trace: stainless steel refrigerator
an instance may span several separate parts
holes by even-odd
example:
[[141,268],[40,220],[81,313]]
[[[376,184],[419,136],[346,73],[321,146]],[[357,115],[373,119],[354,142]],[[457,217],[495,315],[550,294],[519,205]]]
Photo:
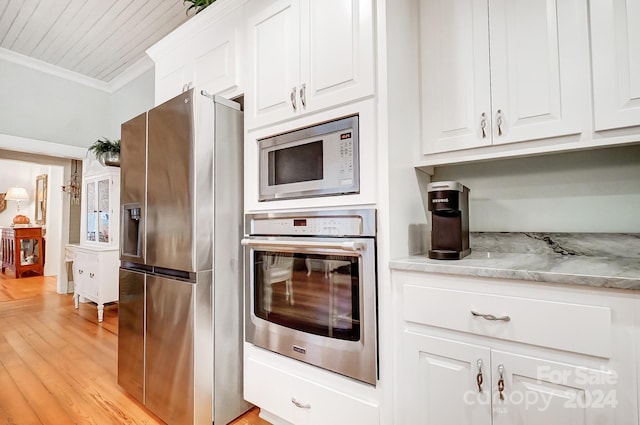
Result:
[[242,395],[242,254],[240,245],[243,212],[242,151],[243,118],[238,103],[211,96],[194,88],[122,124],[121,131],[121,214],[118,359],[118,383],[167,424],[226,424],[249,408]]

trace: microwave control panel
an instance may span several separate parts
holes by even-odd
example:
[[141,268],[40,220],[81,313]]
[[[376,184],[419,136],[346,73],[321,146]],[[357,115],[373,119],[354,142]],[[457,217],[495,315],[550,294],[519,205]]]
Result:
[[346,132],[343,131],[339,132],[339,158],[340,156],[339,167],[340,180],[339,182],[340,186],[348,186],[353,184],[354,166],[354,148],[353,144],[352,129]]

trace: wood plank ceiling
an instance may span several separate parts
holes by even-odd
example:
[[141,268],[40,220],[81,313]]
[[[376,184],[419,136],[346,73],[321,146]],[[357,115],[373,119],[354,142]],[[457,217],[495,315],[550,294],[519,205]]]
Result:
[[104,82],[108,83],[145,56],[145,50],[191,17],[186,14],[187,7],[182,0],[0,0],[0,47]]

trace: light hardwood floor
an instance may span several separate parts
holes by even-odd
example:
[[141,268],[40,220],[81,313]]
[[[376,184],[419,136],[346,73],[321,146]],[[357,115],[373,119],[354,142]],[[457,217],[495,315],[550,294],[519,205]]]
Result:
[[[98,324],[96,307],[92,304],[81,304],[78,310],[74,309],[72,296],[56,294],[56,277],[33,277],[13,279],[12,274],[4,275],[0,272],[0,424],[30,425],[105,424],[163,424],[163,422],[125,392],[117,383],[117,303],[105,306],[104,321]],[[253,409],[232,423],[234,425],[269,425],[258,417],[258,409]]]

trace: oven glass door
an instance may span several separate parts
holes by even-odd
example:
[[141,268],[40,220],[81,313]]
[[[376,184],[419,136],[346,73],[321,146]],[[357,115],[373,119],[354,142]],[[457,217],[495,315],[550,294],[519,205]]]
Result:
[[253,312],[256,317],[292,329],[315,335],[350,341],[358,341],[361,337],[361,329],[360,258],[357,254],[351,255],[287,252],[255,249],[253,253],[253,274],[254,278],[253,303]]

